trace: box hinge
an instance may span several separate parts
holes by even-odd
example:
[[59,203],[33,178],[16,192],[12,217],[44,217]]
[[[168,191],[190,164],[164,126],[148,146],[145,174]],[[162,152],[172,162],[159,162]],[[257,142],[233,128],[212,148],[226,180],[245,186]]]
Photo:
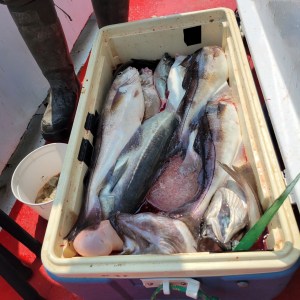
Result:
[[90,166],[92,154],[93,152],[93,147],[89,140],[83,138],[81,143],[78,155],[78,160],[85,163],[88,167]]
[[85,129],[90,131],[93,135],[94,136],[95,136],[97,132],[97,128],[99,123],[99,115],[97,111],[95,111],[95,114],[88,113],[86,119],[84,126]]

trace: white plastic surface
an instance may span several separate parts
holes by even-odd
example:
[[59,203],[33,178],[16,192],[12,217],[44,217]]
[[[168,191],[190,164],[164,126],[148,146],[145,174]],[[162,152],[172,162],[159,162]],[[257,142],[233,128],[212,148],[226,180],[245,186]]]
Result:
[[53,200],[45,203],[36,204],[35,201],[37,194],[41,187],[53,176],[60,173],[65,155],[67,144],[61,143],[53,143],[41,147],[28,154],[20,163],[15,170],[12,177],[11,186],[13,194],[18,200],[27,205],[37,212],[41,216],[45,219],[48,220],[52,208]]
[[[238,9],[242,22],[242,29],[245,34],[262,90],[268,111],[284,163],[287,183],[290,183],[300,171],[300,103],[299,99],[300,95],[300,58],[299,54],[300,44],[300,0],[238,0]],[[293,202],[297,203],[300,210],[300,186],[298,183],[295,188],[291,198]]]

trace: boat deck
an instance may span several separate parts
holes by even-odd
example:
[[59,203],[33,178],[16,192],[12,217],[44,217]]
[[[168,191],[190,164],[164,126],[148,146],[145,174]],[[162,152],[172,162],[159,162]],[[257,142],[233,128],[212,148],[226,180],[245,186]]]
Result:
[[[32,277],[28,282],[38,291],[40,295],[46,299],[53,300],[61,299],[68,300],[80,300],[81,298],[76,295],[71,293],[58,283],[49,278],[40,260],[22,244],[2,229],[0,233],[0,243],[19,258],[23,263],[31,268],[34,273]],[[130,0],[129,22],[130,21],[172,14],[219,7],[226,7],[234,10],[237,8],[236,1],[232,0],[183,0],[179,1],[169,0],[154,0],[150,2],[143,0]],[[0,192],[1,202],[0,208],[7,212],[11,218],[24,228],[24,229],[42,243],[47,224],[47,221],[40,217],[30,208],[17,201],[11,194],[3,193]],[[14,167],[27,153],[40,146],[45,142],[42,138],[39,131],[40,122],[44,108],[41,106],[32,120],[17,150],[9,163],[9,167],[2,173],[0,181],[1,185],[5,184],[10,185],[10,180]],[[294,299],[300,299],[300,290],[297,285],[300,277],[300,269],[295,274],[292,280],[283,292],[275,300]],[[0,278],[0,299],[18,300],[22,298],[8,284],[3,278]],[[248,55],[249,61],[257,87],[259,95],[263,104],[263,99],[250,55]],[[83,64],[82,60],[76,63],[76,69],[80,71],[80,78],[83,80],[87,63]],[[87,54],[84,59],[86,61],[91,44],[87,42],[85,51]],[[88,30],[95,30],[95,20],[92,18],[93,27],[90,22]],[[93,35],[88,35],[91,40]],[[298,215],[297,208],[294,212]]]

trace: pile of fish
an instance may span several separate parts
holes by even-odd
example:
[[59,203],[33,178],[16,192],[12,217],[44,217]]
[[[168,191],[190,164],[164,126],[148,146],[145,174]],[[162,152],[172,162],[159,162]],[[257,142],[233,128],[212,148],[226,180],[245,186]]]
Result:
[[249,178],[244,171],[248,166],[243,144],[236,103],[228,83],[228,67],[226,55],[220,47],[212,46],[202,48],[188,56],[178,55],[174,58],[166,53],[158,62],[132,60],[121,66],[116,73],[101,115],[92,161],[84,187],[84,196],[82,208],[77,221],[66,238],[74,247],[78,254],[84,256],[108,255],[112,253],[131,254],[143,254],[150,253],[161,254],[184,253],[203,251],[228,251],[240,240],[246,228],[250,227],[260,218],[261,208],[256,196],[255,189],[249,182]]

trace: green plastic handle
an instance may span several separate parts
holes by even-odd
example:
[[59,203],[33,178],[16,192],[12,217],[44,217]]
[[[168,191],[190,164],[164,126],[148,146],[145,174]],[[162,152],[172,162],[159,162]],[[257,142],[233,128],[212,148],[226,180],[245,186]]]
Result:
[[233,250],[234,251],[246,251],[250,249],[255,243],[261,235],[273,217],[291,192],[298,181],[300,177],[300,172],[293,181],[287,186],[285,190],[274,202],[265,212],[262,216],[257,222],[244,236]]
[[[209,296],[205,294],[201,291],[198,291],[198,294],[197,299],[206,300],[219,300],[218,298],[213,296]],[[170,289],[173,290],[178,291],[184,293],[186,293],[186,287],[170,284]],[[157,295],[163,290],[163,286],[161,285],[157,287],[152,296],[150,300],[155,300],[157,299]]]

